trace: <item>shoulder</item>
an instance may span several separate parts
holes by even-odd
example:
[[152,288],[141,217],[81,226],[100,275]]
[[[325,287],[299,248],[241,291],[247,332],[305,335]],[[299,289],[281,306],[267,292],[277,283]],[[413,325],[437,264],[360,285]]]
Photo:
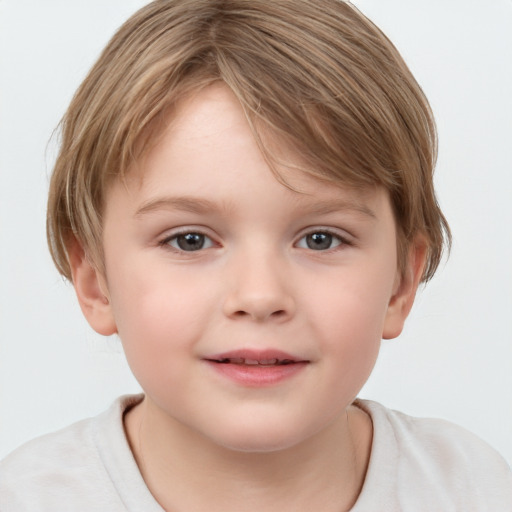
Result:
[[17,449],[0,462],[0,509],[5,512],[14,511],[19,512],[27,510],[58,510],[66,503],[70,510],[86,510],[94,502],[93,509],[98,509],[98,497],[105,507],[113,506],[112,510],[117,510],[109,497],[116,495],[105,461],[104,445],[107,441],[115,443],[123,436],[122,423],[122,410],[129,398],[124,398],[116,401],[109,410],[96,417],[80,421],[59,431],[36,438]]
[[401,412],[389,409],[378,403],[369,401],[358,402],[369,412],[375,426],[381,427],[384,432],[393,433],[400,448],[406,452],[410,450],[417,452],[433,454],[440,452],[439,456],[444,459],[439,462],[448,462],[450,457],[457,461],[463,461],[473,454],[483,455],[484,459],[501,466],[506,462],[485,442],[477,436],[460,426],[445,420],[436,418],[421,418],[410,416]]
[[377,481],[383,477],[376,474],[385,471],[387,485],[395,490],[397,501],[407,510],[406,504],[424,502],[426,511],[434,508],[451,510],[455,505],[457,510],[500,511],[512,511],[512,473],[506,461],[492,448],[480,438],[461,427],[441,419],[417,418],[389,409],[375,402],[357,400],[356,404],[370,415],[374,428],[374,435],[369,469]]
[[2,482],[15,477],[25,478],[27,471],[31,473],[39,471],[54,464],[58,461],[67,465],[77,461],[77,455],[89,452],[92,441],[92,434],[95,419],[90,418],[80,421],[60,430],[33,439],[15,450],[0,462],[0,468],[4,469]]

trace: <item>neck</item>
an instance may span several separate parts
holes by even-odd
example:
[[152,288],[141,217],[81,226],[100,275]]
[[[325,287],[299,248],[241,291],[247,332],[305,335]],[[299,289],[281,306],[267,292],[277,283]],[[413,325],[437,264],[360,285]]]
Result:
[[261,453],[237,451],[220,446],[172,419],[164,422],[155,421],[155,413],[145,400],[126,414],[125,425],[129,442],[142,475],[150,491],[165,510],[176,512],[195,510],[251,512],[264,510],[268,512],[295,512],[317,510],[324,512],[350,510],[360,492],[366,472],[370,451],[372,431],[370,418],[358,408],[350,407],[321,432],[298,445],[282,450]]

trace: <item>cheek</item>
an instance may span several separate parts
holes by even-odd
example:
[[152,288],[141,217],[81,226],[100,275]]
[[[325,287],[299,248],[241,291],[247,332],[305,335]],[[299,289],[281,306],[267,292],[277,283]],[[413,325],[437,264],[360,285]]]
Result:
[[[341,389],[352,390],[355,394],[366,380],[373,369],[379,351],[387,309],[393,286],[393,273],[381,265],[375,266],[366,265],[359,268],[352,267],[351,271],[334,276],[329,285],[325,287],[326,292],[322,293],[318,290],[310,296],[309,307],[310,326],[316,331],[315,336],[320,340],[319,349],[323,358],[331,367],[329,374],[336,381],[335,385]],[[333,281],[340,284],[333,287]]]
[[[372,272],[367,266],[359,271],[355,269],[346,275],[335,276],[324,293],[317,292],[310,298],[316,313],[316,324],[323,327],[335,337],[339,337],[348,342],[353,339],[354,344],[358,345],[365,340],[370,341],[374,339],[380,340],[388,305],[392,294],[393,284],[389,271],[378,272]],[[340,284],[332,286],[332,282]]]
[[203,323],[212,315],[208,308],[214,302],[200,286],[192,285],[186,275],[170,274],[169,269],[154,266],[148,271],[138,272],[137,267],[133,266],[130,273],[112,272],[111,300],[119,335],[122,341],[126,356],[135,374],[150,373],[162,365],[172,365],[182,351],[186,351],[190,354],[199,339],[204,328]]
[[363,384],[373,368],[379,351],[384,320],[384,309],[381,304],[371,304],[373,297],[359,297],[351,296],[349,300],[345,297],[337,302],[330,305],[324,313],[330,320],[323,321],[325,346],[323,349],[328,360],[332,360],[334,364],[343,370],[340,376],[343,385],[355,379]]

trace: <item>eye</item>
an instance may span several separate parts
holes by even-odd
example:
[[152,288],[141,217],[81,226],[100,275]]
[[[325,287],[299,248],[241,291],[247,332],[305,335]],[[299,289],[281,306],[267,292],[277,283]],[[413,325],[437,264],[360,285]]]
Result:
[[209,248],[214,245],[213,241],[207,236],[201,233],[193,232],[188,232],[172,236],[166,239],[161,243],[164,245],[168,245],[178,250],[182,251],[191,252]]
[[319,251],[323,251],[335,248],[347,242],[339,236],[327,231],[317,231],[308,234],[302,237],[297,244],[297,247]]

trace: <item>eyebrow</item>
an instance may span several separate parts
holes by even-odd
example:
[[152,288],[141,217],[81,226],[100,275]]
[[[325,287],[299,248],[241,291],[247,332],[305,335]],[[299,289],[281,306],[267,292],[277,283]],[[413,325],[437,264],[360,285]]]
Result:
[[162,210],[177,210],[200,214],[215,212],[221,209],[216,203],[203,198],[199,198],[183,196],[184,197],[161,197],[153,199],[143,203],[137,210],[134,215],[136,218],[140,218],[146,214]]
[[[220,206],[215,202],[202,198],[183,196],[168,196],[164,197],[160,197],[146,201],[136,210],[134,217],[140,218],[147,214],[158,211],[165,210],[178,210],[198,214],[215,213],[228,208],[224,205]],[[314,202],[311,205],[299,207],[305,214],[320,215],[330,214],[341,211],[355,211],[373,219],[377,218],[375,212],[362,202],[341,200],[324,201],[320,203]]]
[[375,212],[362,202],[356,201],[334,199],[336,200],[326,201],[318,203],[314,203],[309,207],[304,208],[306,213],[321,215],[344,211],[353,211],[357,213],[360,213],[373,219],[377,218]]

